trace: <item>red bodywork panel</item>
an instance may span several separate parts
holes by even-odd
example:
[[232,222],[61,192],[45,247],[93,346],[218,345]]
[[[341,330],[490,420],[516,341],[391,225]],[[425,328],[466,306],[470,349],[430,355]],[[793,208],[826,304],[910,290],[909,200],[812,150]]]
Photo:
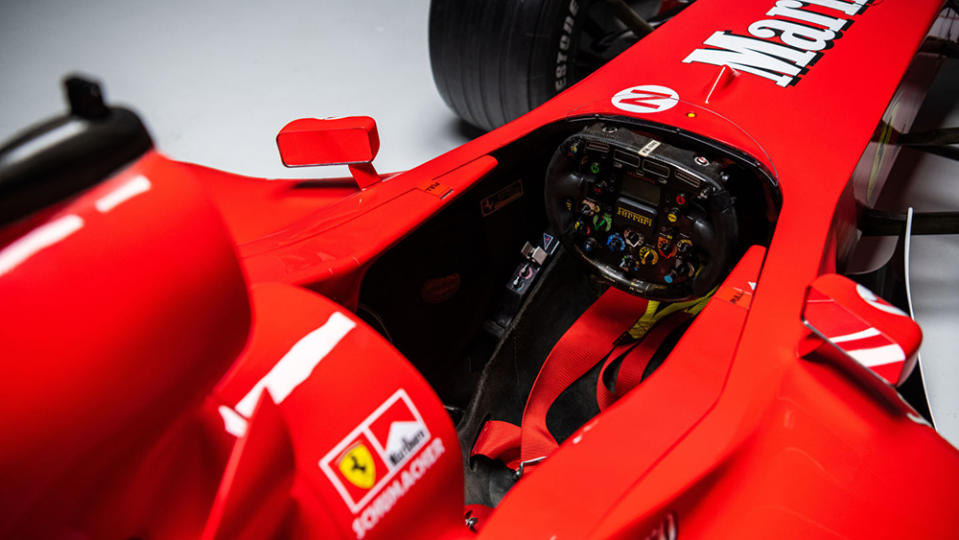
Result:
[[890,385],[898,385],[905,381],[915,366],[922,335],[919,325],[905,313],[851,280],[835,274],[826,274],[817,278],[808,291],[803,317],[804,324],[815,332],[820,342],[827,342],[835,349],[878,374]]
[[[498,168],[497,151],[552,123],[579,117],[634,117],[722,143],[752,158],[776,183],[783,199],[770,245],[748,250],[654,376],[591,421],[516,485],[480,528],[481,538],[667,538],[678,528],[681,538],[795,538],[952,537],[959,500],[959,453],[903,406],[890,406],[847,370],[807,357],[810,332],[801,322],[809,285],[820,275],[840,270],[855,238],[855,205],[875,202],[895,153],[877,127],[883,119],[900,131],[909,128],[935,60],[912,62],[940,12],[941,1],[820,1],[807,12],[851,21],[802,69],[774,80],[746,69],[688,60],[720,31],[743,36],[772,9],[800,2],[700,0],[593,75],[522,118],[405,173],[354,180],[265,181],[174,162],[152,151],[120,174],[62,206],[30,232],[0,235],[0,343],[7,403],[0,420],[7,442],[0,446],[0,536],[14,538],[331,538],[457,538],[478,535],[463,524],[463,457],[455,429],[434,390],[398,351],[354,314],[365,272],[378,257]],[[643,85],[658,85],[676,93],[668,108],[646,112]]]

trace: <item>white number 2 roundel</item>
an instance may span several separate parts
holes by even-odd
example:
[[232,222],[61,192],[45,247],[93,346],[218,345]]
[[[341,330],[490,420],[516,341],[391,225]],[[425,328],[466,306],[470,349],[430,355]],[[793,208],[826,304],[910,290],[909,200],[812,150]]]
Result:
[[614,95],[611,101],[614,106],[622,110],[634,113],[653,113],[665,111],[675,106],[679,100],[678,94],[673,90],[667,87],[656,85],[642,85],[625,89]]

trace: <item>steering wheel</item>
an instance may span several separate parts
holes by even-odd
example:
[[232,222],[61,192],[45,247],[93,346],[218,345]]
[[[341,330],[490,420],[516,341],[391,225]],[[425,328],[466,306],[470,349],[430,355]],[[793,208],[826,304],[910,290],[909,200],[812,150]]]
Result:
[[737,222],[734,200],[724,186],[729,176],[725,171],[729,163],[674,146],[628,129],[599,122],[566,139],[555,151],[547,171],[545,186],[545,202],[549,223],[567,249],[594,271],[620,289],[650,299],[665,301],[678,301],[703,296],[716,286],[729,270],[737,240]]

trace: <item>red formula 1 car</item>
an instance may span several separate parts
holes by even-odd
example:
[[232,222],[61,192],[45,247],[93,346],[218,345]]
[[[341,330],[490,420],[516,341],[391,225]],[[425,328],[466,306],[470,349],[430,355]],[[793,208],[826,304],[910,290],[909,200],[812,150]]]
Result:
[[[900,145],[943,142],[908,132],[927,87],[945,55],[954,55],[953,18],[939,0],[704,0],[670,5],[679,14],[590,76],[527,114],[409,172],[382,176],[370,165],[379,147],[374,122],[364,117],[292,121],[276,138],[286,165],[350,164],[351,180],[265,181],[164,159],[132,112],[104,105],[97,86],[77,78],[67,81],[72,114],[37,127],[0,149],[0,356],[3,364],[0,463],[0,538],[653,538],[954,538],[959,501],[959,455],[902,396],[921,409],[914,365],[921,334],[912,319],[870,290],[896,300],[895,267],[857,276],[843,275],[860,236],[939,227],[933,217],[902,219],[872,210]],[[506,106],[445,71],[436,75],[445,97],[472,122],[487,128],[515,117]],[[543,3],[560,13],[554,92],[575,68],[565,61],[580,3]],[[651,20],[614,1],[625,33],[640,35]]]

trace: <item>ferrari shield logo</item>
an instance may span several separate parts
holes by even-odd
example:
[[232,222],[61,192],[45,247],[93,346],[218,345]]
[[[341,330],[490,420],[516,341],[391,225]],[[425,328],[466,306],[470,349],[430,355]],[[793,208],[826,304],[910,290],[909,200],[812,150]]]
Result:
[[376,476],[376,469],[374,460],[371,453],[364,443],[359,443],[348,450],[339,461],[338,467],[344,478],[345,478],[358,487],[364,489],[369,489],[375,484]]

